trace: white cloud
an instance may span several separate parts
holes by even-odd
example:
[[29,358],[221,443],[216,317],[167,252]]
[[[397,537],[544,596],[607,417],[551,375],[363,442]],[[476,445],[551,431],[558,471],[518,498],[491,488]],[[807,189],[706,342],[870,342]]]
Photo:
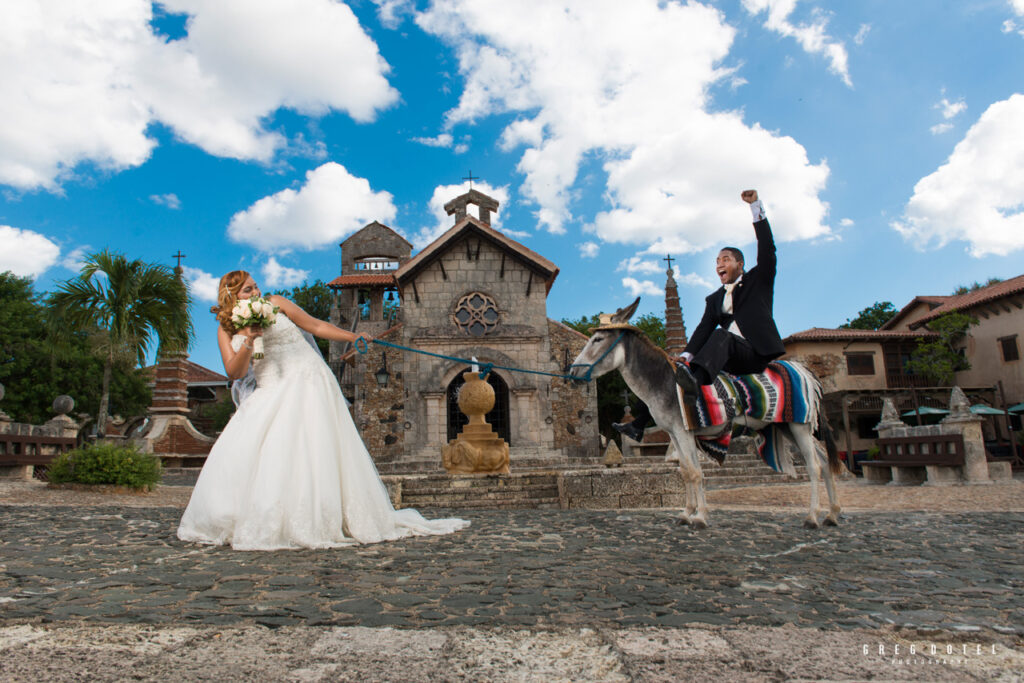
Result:
[[791,138],[745,123],[738,112],[709,112],[709,88],[735,78],[735,70],[721,67],[736,33],[719,10],[696,3],[666,3],[653,0],[584,0],[504,2],[500,0],[446,0],[417,15],[418,25],[455,47],[465,85],[457,106],[446,114],[447,129],[496,114],[512,115],[500,139],[505,151],[524,147],[517,169],[526,177],[521,190],[527,200],[536,203],[539,223],[554,233],[562,233],[574,218],[571,208],[580,162],[586,157],[603,160],[609,210],[594,217],[589,229],[603,242],[657,244],[661,253],[683,253],[707,248],[724,240],[736,243],[753,241],[748,212],[737,194],[746,187],[755,187],[776,204],[773,223],[778,241],[817,237],[830,231],[823,223],[828,208],[818,197],[829,174],[826,162],[811,164],[803,147]]
[[675,277],[677,284],[682,284],[697,287],[704,289],[714,289],[719,287],[707,279],[695,273],[691,273]]
[[388,28],[395,29],[401,23],[403,15],[413,14],[414,8],[412,0],[372,0],[378,7],[378,17],[382,25]]
[[858,31],[853,40],[856,45],[863,45],[871,29],[871,25],[866,23],[861,25]]
[[377,111],[397,101],[397,93],[385,79],[389,68],[347,4],[328,0],[218,0],[164,0],[159,4],[169,13],[188,13],[187,36],[173,41],[152,32],[153,4],[148,0],[110,0],[93,4],[69,0],[43,0],[31,3],[7,2],[0,4],[0,88],[4,95],[0,113],[0,182],[21,189],[44,188],[55,192],[77,165],[89,161],[104,169],[119,170],[144,164],[157,142],[146,131],[155,122],[165,124],[181,139],[214,155],[249,160],[269,161],[287,141],[264,125],[279,107],[314,116],[340,110],[359,121],[371,121]]
[[645,260],[639,256],[634,256],[623,260],[617,266],[616,271],[625,271],[629,273],[657,273],[662,272],[663,268],[656,261],[650,260]]
[[1012,7],[1017,14],[1024,17],[1024,0],[1010,0]]
[[413,141],[427,146],[435,147],[448,148],[452,147],[453,141],[453,136],[448,133],[442,133],[433,138],[417,137],[413,138]]
[[966,103],[961,99],[951,103],[945,96],[940,102],[935,105],[935,108],[940,110],[944,119],[948,120],[952,119],[967,109]]
[[85,259],[92,251],[91,245],[83,245],[76,248],[64,256],[60,263],[61,266],[77,273],[85,266]]
[[848,218],[842,218],[839,223],[841,227],[850,227],[856,224],[852,219]]
[[305,281],[309,274],[309,270],[303,270],[291,268],[281,265],[273,255],[262,268],[262,273],[265,288],[294,287]]
[[581,258],[596,258],[600,251],[600,247],[598,243],[592,241],[588,241],[577,245]]
[[767,11],[768,17],[764,25],[768,29],[787,37],[794,38],[807,53],[825,56],[829,61],[831,71],[840,76],[846,85],[852,87],[848,66],[848,54],[843,43],[835,40],[826,33],[828,18],[819,10],[815,8],[813,22],[795,25],[788,20],[796,7],[798,0],[742,0],[744,7],[752,16]]
[[991,105],[957,145],[945,164],[918,182],[901,219],[890,223],[904,238],[922,248],[932,244],[941,247],[954,240],[967,241],[969,253],[977,257],[992,254],[1004,255],[1024,248],[1024,146],[1024,136],[1020,136],[1020,123],[1024,118],[1024,94],[1015,94],[1008,99]]
[[164,206],[173,210],[177,210],[181,208],[181,202],[175,193],[168,193],[167,194],[157,195],[150,195],[149,199],[158,205]]
[[943,134],[952,130],[954,124],[947,122],[932,125],[929,130],[933,135],[938,135]]
[[622,285],[630,292],[630,296],[634,297],[643,295],[664,296],[664,290],[656,285],[650,280],[639,281],[633,278],[622,278]]
[[57,244],[42,234],[5,225],[0,225],[0,272],[10,271],[18,276],[35,278],[57,262],[60,250]]
[[203,301],[214,303],[218,301],[219,278],[212,275],[202,270],[182,265],[183,274],[189,285],[190,292],[194,298]]
[[372,221],[379,220],[386,223],[394,219],[396,211],[391,194],[385,191],[375,192],[366,179],[353,176],[340,164],[329,162],[306,173],[306,183],[297,190],[289,188],[259,200],[247,209],[235,214],[231,219],[227,232],[232,241],[249,245],[265,251],[294,248],[310,250],[335,244]]
[[[456,197],[466,193],[469,189],[466,183],[461,184],[436,186],[428,205],[429,210],[436,220],[434,225],[425,227],[419,231],[411,241],[416,248],[421,248],[431,243],[455,225],[454,216],[447,215],[444,209],[444,205]],[[476,181],[473,188],[498,201],[499,205],[498,211],[490,214],[490,226],[511,236],[528,236],[528,233],[517,232],[513,230],[504,230],[501,226],[501,207],[508,204],[509,198],[508,186],[494,187],[485,182]],[[470,215],[479,218],[478,207],[471,204],[468,208]]]

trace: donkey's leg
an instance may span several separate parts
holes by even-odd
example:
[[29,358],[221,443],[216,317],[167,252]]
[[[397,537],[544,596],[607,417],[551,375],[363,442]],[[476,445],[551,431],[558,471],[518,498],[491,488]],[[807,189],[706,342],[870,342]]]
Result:
[[822,472],[829,501],[829,512],[822,522],[827,526],[837,526],[839,522],[839,516],[841,511],[835,478],[832,470],[827,461],[827,456],[822,448],[816,444],[816,454],[822,464]]
[[811,433],[809,424],[789,423],[789,428],[803,457],[811,486],[810,507],[808,515],[804,521],[804,528],[821,528],[818,519],[819,497],[819,480],[821,463]]
[[686,518],[691,527],[700,529],[707,528],[707,509],[703,486],[703,475],[699,459],[699,451],[693,434],[684,430],[679,435],[675,429],[670,434],[680,456],[680,463],[682,474],[686,483],[687,497],[687,505]]

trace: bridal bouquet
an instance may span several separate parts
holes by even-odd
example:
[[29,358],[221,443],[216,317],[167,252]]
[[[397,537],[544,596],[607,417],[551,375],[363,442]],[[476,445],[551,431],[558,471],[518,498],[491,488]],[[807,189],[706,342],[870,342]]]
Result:
[[[236,330],[251,326],[268,327],[276,322],[276,315],[279,309],[264,298],[263,297],[244,299],[238,301],[232,310],[231,319]],[[253,359],[259,359],[264,357],[263,337],[255,337],[253,345]]]

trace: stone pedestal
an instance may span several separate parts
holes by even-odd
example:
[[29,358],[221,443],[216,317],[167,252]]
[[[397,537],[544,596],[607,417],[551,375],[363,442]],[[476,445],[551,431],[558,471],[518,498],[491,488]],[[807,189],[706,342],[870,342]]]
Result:
[[891,483],[892,479],[892,474],[891,467],[882,467],[864,466],[862,468],[864,479],[866,483],[878,485]]
[[140,451],[160,456],[166,466],[181,466],[195,460],[200,460],[208,454],[216,440],[199,432],[189,421],[187,369],[185,362],[188,354],[182,352],[162,353],[155,371],[155,385],[153,393],[153,403],[149,412],[150,424],[141,438]]
[[965,463],[962,469],[964,483],[971,485],[987,485],[992,483],[989,477],[989,471],[982,430],[983,418],[970,412],[969,404],[962,390],[955,386],[951,393],[950,414],[942,420],[941,426],[951,428],[962,435],[965,452]]
[[958,467],[940,466],[926,466],[927,480],[923,485],[932,486],[948,486],[957,485],[961,483],[963,476],[963,468]]
[[493,388],[479,376],[478,372],[471,371],[463,374],[464,384],[460,390],[458,404],[461,411],[470,419],[458,436],[441,449],[444,468],[450,473],[485,473],[508,474],[510,459],[509,445],[495,433],[484,417],[494,407],[495,397]]
[[925,466],[913,467],[907,467],[891,466],[892,478],[890,485],[905,486],[914,486],[921,485],[926,479],[927,474]]

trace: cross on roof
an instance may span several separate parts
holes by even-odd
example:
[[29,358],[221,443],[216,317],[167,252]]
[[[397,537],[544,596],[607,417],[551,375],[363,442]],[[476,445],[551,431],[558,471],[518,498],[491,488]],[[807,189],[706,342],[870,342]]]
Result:
[[464,180],[468,180],[470,185],[470,190],[472,190],[472,184],[473,180],[479,180],[479,177],[475,177],[472,175],[472,171],[470,170],[468,175],[469,176],[461,178]]
[[172,258],[176,258],[177,260],[177,265],[176,267],[180,268],[181,266],[181,259],[186,257],[186,255],[182,254],[179,249],[176,254],[172,255]]
[[671,270],[672,268],[672,262],[675,260],[670,256],[672,255],[666,255],[668,256],[664,259],[668,264],[668,269]]

